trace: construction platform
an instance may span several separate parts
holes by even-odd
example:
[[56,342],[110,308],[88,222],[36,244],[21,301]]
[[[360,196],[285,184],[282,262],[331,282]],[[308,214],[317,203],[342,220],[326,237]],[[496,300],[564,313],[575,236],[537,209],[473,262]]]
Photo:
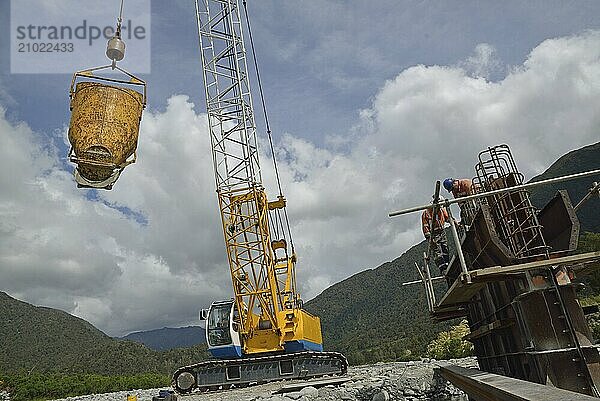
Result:
[[438,310],[442,314],[450,309],[470,302],[473,296],[476,294],[489,282],[512,279],[516,275],[522,274],[528,271],[546,268],[556,268],[564,266],[571,266],[576,272],[589,271],[600,266],[600,251],[567,256],[551,259],[518,264],[507,266],[495,266],[467,272],[468,278],[464,276],[459,277],[452,285],[436,305],[432,315],[435,317]]

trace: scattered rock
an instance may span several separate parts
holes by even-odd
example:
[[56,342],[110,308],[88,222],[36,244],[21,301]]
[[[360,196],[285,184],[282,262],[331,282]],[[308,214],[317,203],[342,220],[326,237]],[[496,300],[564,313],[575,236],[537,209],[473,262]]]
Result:
[[[306,387],[299,391],[278,395],[272,394],[290,382],[276,382],[239,389],[209,393],[198,393],[179,398],[183,401],[315,401],[387,401],[391,400],[406,401],[420,401],[434,399],[460,401],[467,400],[466,395],[434,372],[435,362],[425,359],[421,361],[382,363],[350,367],[348,373],[349,381],[337,386],[329,385],[318,389],[311,386]],[[69,398],[61,401],[125,401],[127,392],[113,393]],[[158,388],[149,390],[137,390],[138,401],[151,401],[153,396],[158,393]],[[465,358],[458,360],[452,360],[448,362],[464,367],[477,367],[476,358]],[[3,399],[0,392],[0,401],[9,401]]]
[[386,390],[382,390],[374,395],[372,399],[372,401],[389,401],[390,399],[389,395]]
[[285,394],[285,397],[293,400],[297,400],[301,398],[304,395],[299,391],[297,392],[292,392]]
[[302,395],[310,399],[319,397],[318,396],[319,392],[315,387],[310,386],[302,389],[300,392]]

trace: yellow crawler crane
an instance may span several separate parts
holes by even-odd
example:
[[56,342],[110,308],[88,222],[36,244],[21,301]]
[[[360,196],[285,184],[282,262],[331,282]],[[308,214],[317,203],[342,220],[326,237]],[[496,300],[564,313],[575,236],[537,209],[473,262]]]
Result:
[[[346,373],[347,361],[343,355],[333,352],[323,352],[320,319],[302,309],[302,302],[296,290],[295,277],[296,257],[286,212],[286,201],[280,190],[277,200],[268,201],[262,182],[258,153],[255,122],[248,76],[239,6],[237,0],[196,0],[196,11],[215,178],[224,236],[234,293],[234,299],[214,303],[200,317],[206,321],[206,332],[209,352],[217,359],[180,368],[173,375],[173,387],[182,394],[197,390],[210,390],[241,386],[286,378],[305,378]],[[248,30],[250,25],[245,13]]]

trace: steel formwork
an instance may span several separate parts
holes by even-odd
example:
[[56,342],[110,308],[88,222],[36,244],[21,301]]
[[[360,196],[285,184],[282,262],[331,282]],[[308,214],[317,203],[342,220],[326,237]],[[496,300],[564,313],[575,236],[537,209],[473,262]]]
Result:
[[[464,338],[473,343],[480,367],[485,371],[557,387],[582,394],[600,397],[600,354],[594,345],[583,311],[595,312],[590,308],[581,308],[577,299],[577,285],[571,281],[575,274],[585,274],[600,267],[600,251],[573,255],[577,248],[579,225],[575,212],[585,202],[598,193],[600,186],[595,182],[587,195],[574,208],[566,191],[560,191],[539,213],[531,204],[527,190],[534,187],[592,176],[600,176],[600,169],[587,171],[524,184],[508,146],[500,145],[481,152],[475,170],[476,176],[473,180],[473,193],[456,199],[442,199],[438,198],[440,181],[436,182],[434,208],[445,207],[450,215],[450,205],[458,203],[461,208],[461,228],[450,218],[452,238],[457,252],[451,260],[445,276],[430,277],[428,264],[429,254],[425,253],[423,266],[416,264],[421,280],[402,284],[408,285],[420,282],[424,285],[431,317],[439,321],[467,316],[471,333]],[[436,300],[433,281],[446,278],[449,288],[440,300]],[[388,213],[392,217],[432,208],[430,203]],[[574,394],[573,399],[582,397]]]
[[[529,199],[528,191],[520,190],[491,196],[484,198],[490,209],[494,219],[494,223],[501,239],[512,251],[516,257],[541,256],[548,258],[548,248],[545,242],[541,226],[537,218],[536,211]],[[473,180],[474,186],[481,192],[485,192],[522,185],[524,177],[517,169],[516,164],[507,145],[499,145],[480,152],[478,157],[479,161],[475,166],[476,176]]]
[[[518,189],[481,197],[473,202],[474,206],[460,244],[470,276],[476,276],[477,270],[484,270],[494,266],[506,266],[507,275],[483,282],[474,277],[468,277],[473,283],[466,283],[463,271],[456,256],[451,262],[448,271],[449,282],[454,283],[432,314],[440,320],[455,317],[448,310],[464,311],[472,333],[466,338],[473,343],[480,367],[485,371],[558,387],[584,394],[599,396],[597,388],[600,384],[600,357],[593,345],[592,337],[577,299],[577,284],[570,282],[569,275],[572,271],[569,266],[553,267],[549,259],[571,254],[576,248],[579,231],[579,224],[569,197],[564,191],[557,194],[540,213],[532,206],[526,189]],[[500,145],[480,152],[473,183],[477,193],[486,193],[523,184],[523,176],[518,170],[507,145]],[[515,273],[510,266],[539,262],[539,266]],[[466,214],[461,204],[461,213]]]

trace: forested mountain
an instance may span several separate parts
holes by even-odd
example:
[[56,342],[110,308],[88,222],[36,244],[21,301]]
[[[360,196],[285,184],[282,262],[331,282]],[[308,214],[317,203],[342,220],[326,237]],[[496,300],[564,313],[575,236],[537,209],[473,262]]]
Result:
[[[426,246],[423,242],[411,248],[401,256],[374,269],[365,270],[328,288],[315,298],[305,304],[306,309],[320,317],[324,336],[324,345],[327,350],[336,350],[344,353],[352,364],[383,360],[410,359],[423,355],[427,345],[439,331],[446,330],[451,323],[434,324],[429,317],[424,291],[420,283],[402,287],[402,283],[417,279],[418,275],[414,263],[421,263]],[[437,285],[441,295],[445,287],[445,283]],[[434,275],[440,274],[435,270]]]
[[[554,163],[543,173],[535,177],[530,181],[538,181],[570,174],[600,169],[600,141],[598,143],[584,147],[580,149],[569,152],[560,158]],[[585,178],[537,187],[530,191],[532,203],[537,207],[541,207],[549,200],[553,197],[557,190],[565,188],[568,192],[574,206],[582,199],[591,187],[593,182],[600,182],[600,176],[592,176]],[[577,212],[581,225],[581,231],[600,232],[600,201],[597,196],[589,201]]]
[[164,328],[152,330],[135,332],[128,334],[120,339],[128,340],[144,344],[147,347],[154,350],[165,350],[188,347],[204,343],[206,342],[205,331],[201,326],[189,326],[188,327],[172,328]]
[[35,306],[15,299],[0,291],[0,372],[22,371],[79,373],[120,374],[151,372],[170,374],[178,367],[207,358],[206,347],[201,345],[191,348],[159,352],[150,349],[141,344],[111,338],[87,322],[62,311],[50,308]]

